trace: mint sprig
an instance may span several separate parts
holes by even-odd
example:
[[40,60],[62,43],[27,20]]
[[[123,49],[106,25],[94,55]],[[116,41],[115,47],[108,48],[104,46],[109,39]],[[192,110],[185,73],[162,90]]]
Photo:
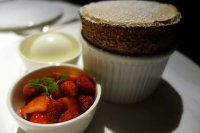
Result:
[[58,88],[58,83],[67,79],[69,77],[66,75],[61,75],[58,77],[58,81],[56,82],[53,78],[45,77],[38,79],[34,79],[30,81],[29,86],[36,89],[40,89],[42,90],[44,94],[49,95],[50,95],[55,92]]
[[57,84],[67,79],[68,77],[68,75],[63,74],[59,76],[58,79]]

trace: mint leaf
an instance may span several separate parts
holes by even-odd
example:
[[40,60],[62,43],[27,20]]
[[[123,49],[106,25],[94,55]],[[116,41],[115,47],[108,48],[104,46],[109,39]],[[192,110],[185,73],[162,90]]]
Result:
[[29,84],[31,88],[32,87],[38,89],[42,89],[45,94],[50,95],[55,92],[58,88],[58,86],[56,82],[53,78],[45,77],[44,77],[40,79],[35,79],[31,80]]
[[58,79],[58,80],[62,81],[67,79],[68,77],[68,75],[63,74],[59,76]]
[[58,78],[57,84],[67,79],[69,76],[64,74],[61,74]]
[[47,88],[48,88],[48,92],[51,94],[55,92],[58,88],[58,86],[56,82],[53,82],[49,84]]
[[34,79],[36,80],[31,80],[29,84],[29,86],[36,89],[40,89],[45,90],[46,88],[42,83],[40,79]]

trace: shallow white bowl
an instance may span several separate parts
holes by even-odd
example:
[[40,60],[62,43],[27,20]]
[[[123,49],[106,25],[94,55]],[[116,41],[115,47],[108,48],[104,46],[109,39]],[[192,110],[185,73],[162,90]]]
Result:
[[78,60],[80,54],[82,50],[81,44],[72,36],[68,34],[64,33],[56,32],[42,32],[26,37],[19,45],[19,54],[26,67],[28,70],[32,70],[38,68],[42,66],[58,64],[69,63],[76,64]]
[[97,80],[101,84],[102,88],[102,97],[107,101],[111,102],[124,104],[133,103],[143,100],[152,94],[157,87],[160,81],[163,72],[170,56],[174,50],[174,48],[164,53],[158,55],[150,56],[129,56],[114,54],[101,49],[89,44],[81,35],[80,38],[83,48],[83,59],[84,69],[91,73]]
[[26,74],[19,79],[17,81],[11,88],[8,93],[7,102],[8,108],[10,112],[13,117],[17,122],[22,129],[27,133],[67,133],[65,132],[74,133],[80,133],[84,131],[87,128],[91,121],[94,115],[101,96],[101,86],[97,83],[96,90],[95,100],[92,106],[85,112],[79,116],[71,120],[64,122],[53,124],[39,124],[30,122],[24,119],[18,115],[18,112],[20,108],[24,105],[25,100],[22,95],[22,87],[25,83],[26,81],[31,79],[40,77],[45,76],[53,72],[54,71],[63,73],[76,74],[84,74],[88,75],[88,74],[78,67],[74,65],[63,65],[59,66],[49,66],[40,68]]
[[51,24],[51,23],[56,21],[57,20],[62,16],[63,10],[53,2],[45,1],[29,1],[25,0],[21,1],[10,1],[8,0],[4,2],[1,0],[0,9],[1,9],[0,14],[1,21],[0,22],[0,30],[17,30],[30,28],[47,24]]

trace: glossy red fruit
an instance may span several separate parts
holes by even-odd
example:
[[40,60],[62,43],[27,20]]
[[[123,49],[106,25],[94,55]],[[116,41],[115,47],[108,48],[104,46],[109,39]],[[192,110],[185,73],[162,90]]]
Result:
[[57,89],[52,95],[53,100],[54,99],[58,99],[62,97],[62,94],[60,89]]
[[68,79],[66,80],[70,81],[74,81],[74,82],[78,79],[78,75],[69,75]]
[[35,113],[33,113],[30,118],[30,121],[35,123],[46,124],[50,124],[51,123],[48,118],[46,114],[45,113],[37,112]]
[[78,100],[79,106],[81,111],[84,112],[88,110],[92,105],[94,101],[93,97],[91,96],[82,95],[80,96],[79,96]]
[[78,111],[73,109],[69,109],[63,113],[60,117],[58,121],[61,122],[67,121],[77,117],[80,115]]
[[76,84],[77,86],[81,91],[82,92],[86,94],[95,94],[96,84],[89,78],[85,76],[81,76],[77,78],[79,79],[76,80]]
[[56,101],[54,101],[50,102],[47,106],[47,108],[46,112],[47,116],[52,123],[54,123],[58,122],[58,120],[61,115],[66,109],[64,105],[60,102]]
[[31,100],[29,103],[22,107],[20,112],[22,116],[26,115],[26,114],[38,112],[45,112],[47,108],[47,105],[53,100],[48,96],[44,95],[44,96],[42,95],[40,96],[39,96]]
[[29,99],[34,98],[34,97],[39,95],[40,93],[41,95],[42,90],[40,89],[35,88],[31,87],[30,86],[28,82],[23,88],[23,96],[27,99]]
[[62,103],[65,107],[65,108],[70,109],[77,110],[78,112],[79,108],[75,97],[64,97],[57,100],[57,101]]
[[64,95],[65,96],[74,96],[78,95],[78,90],[76,86],[73,81],[69,81],[68,80],[64,81],[61,85],[61,91]]
[[57,72],[53,72],[49,77],[53,78],[56,82],[57,81],[59,77],[61,74],[62,73]]

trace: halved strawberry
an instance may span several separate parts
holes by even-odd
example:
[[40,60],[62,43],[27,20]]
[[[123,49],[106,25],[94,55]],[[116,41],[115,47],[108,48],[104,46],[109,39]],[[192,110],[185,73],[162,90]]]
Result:
[[51,123],[48,118],[46,114],[45,113],[37,112],[35,113],[33,113],[30,118],[30,121],[35,123],[46,124],[50,124]]
[[61,122],[67,121],[77,117],[80,115],[78,111],[73,109],[69,109],[63,113],[60,117],[58,121]]
[[62,97],[62,94],[60,88],[58,88],[54,93],[53,91],[52,98],[54,99],[58,99]]
[[23,96],[27,99],[29,99],[34,98],[34,97],[39,95],[40,93],[41,95],[42,90],[37,88],[30,87],[29,83],[28,83],[24,85],[23,90]]
[[54,78],[55,81],[59,80],[58,79],[61,74],[62,73],[57,72],[53,72],[49,77]]
[[30,101],[29,103],[21,108],[21,112],[20,110],[22,116],[26,115],[25,114],[37,112],[45,112],[47,108],[47,105],[51,102],[51,98],[50,97],[45,95],[40,95],[42,96],[39,96]]
[[78,90],[76,86],[73,81],[69,81],[68,80],[64,81],[61,85],[61,91],[64,95],[65,96],[74,96],[78,95]]
[[47,116],[52,123],[54,123],[58,122],[58,120],[61,115],[66,109],[64,105],[60,102],[56,101],[54,101],[50,102],[47,106],[47,108],[46,112]]
[[64,97],[59,99],[56,101],[63,103],[65,107],[65,108],[69,109],[73,109],[78,111],[79,110],[77,102],[75,98],[73,97]]
[[94,101],[93,97],[91,96],[82,95],[80,96],[79,96],[78,100],[79,106],[81,111],[84,112],[89,109],[92,105]]
[[86,94],[93,94],[91,95],[95,94],[96,85],[89,77],[85,76],[79,76],[77,80],[76,79],[76,84],[77,86],[81,91],[82,92]]
[[78,75],[71,75],[73,74],[69,75],[68,79],[66,80],[71,81],[76,81],[78,79]]

